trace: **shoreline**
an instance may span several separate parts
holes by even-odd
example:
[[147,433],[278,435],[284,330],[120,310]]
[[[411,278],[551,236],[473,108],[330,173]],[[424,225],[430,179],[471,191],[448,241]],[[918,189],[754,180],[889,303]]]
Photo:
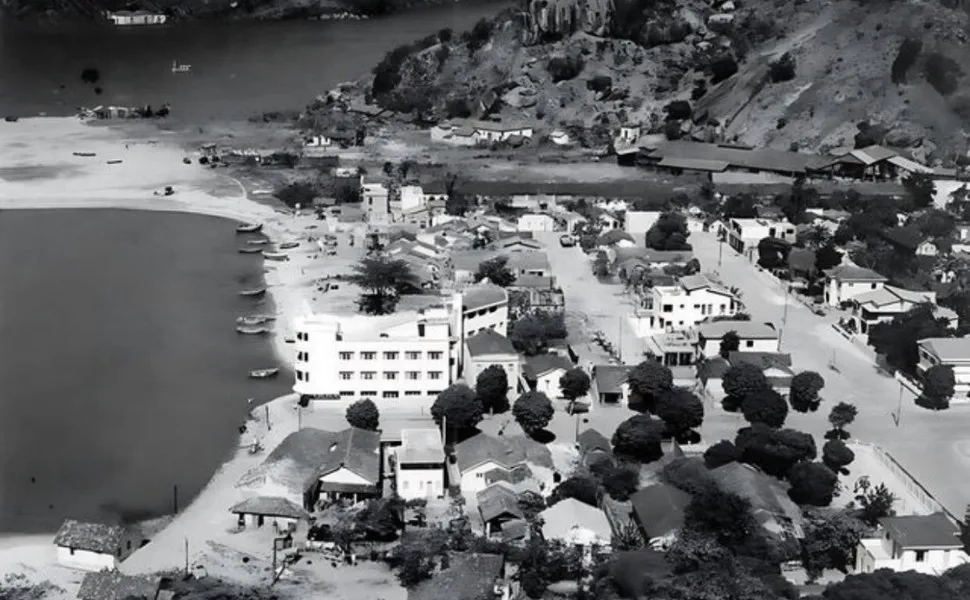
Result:
[[[194,164],[184,165],[182,158],[195,154],[183,148],[178,133],[160,131],[152,133],[125,127],[94,127],[74,117],[37,117],[0,125],[0,211],[92,208],[176,212],[227,218],[226,236],[236,236],[232,222],[262,222],[264,235],[275,244],[285,241],[303,241],[310,231],[308,225],[319,226],[315,215],[295,215],[251,199],[240,180]],[[185,566],[184,541],[190,539],[190,556],[205,548],[200,541],[191,551],[191,534],[212,526],[216,520],[229,523],[227,495],[235,492],[235,481],[264,458],[265,454],[250,455],[247,448],[253,437],[260,439],[264,448],[274,448],[295,426],[296,395],[289,393],[275,399],[255,398],[267,407],[252,424],[198,493],[148,545],[133,554],[121,567],[125,573],[147,573]],[[315,252],[305,241],[300,248],[289,252],[291,259],[285,262],[263,261],[263,276],[275,317],[272,341],[277,364],[285,370],[293,370],[294,354],[285,340],[292,335],[292,319],[303,310],[304,289],[314,278],[309,259]],[[0,571],[48,580],[65,590],[72,599],[84,573],[56,566],[52,534],[15,534],[0,535]],[[175,195],[166,197],[152,195],[170,185],[176,189]],[[95,157],[73,156],[78,151],[95,152]],[[263,414],[269,415],[271,427],[261,422]],[[124,160],[119,164],[107,164],[107,160]]]

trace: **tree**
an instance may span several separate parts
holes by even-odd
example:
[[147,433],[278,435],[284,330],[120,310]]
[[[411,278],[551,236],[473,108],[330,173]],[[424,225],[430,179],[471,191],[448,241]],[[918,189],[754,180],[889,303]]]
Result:
[[722,215],[725,219],[738,218],[756,218],[758,215],[757,203],[755,198],[751,194],[743,193],[728,197],[724,202],[721,209]]
[[833,471],[837,473],[841,473],[843,469],[853,462],[855,457],[854,452],[841,440],[833,439],[828,441],[823,445],[822,454],[822,462]]
[[610,264],[608,254],[604,251],[601,250],[597,252],[592,265],[593,275],[599,280],[604,281],[610,277]]
[[817,457],[817,449],[812,435],[789,429],[776,429],[760,423],[755,423],[739,430],[735,440],[735,445],[739,451],[743,462],[757,466],[767,474],[779,478],[784,478],[793,465],[800,461],[813,460]]
[[584,475],[575,475],[562,481],[552,492],[548,499],[548,505],[551,506],[560,501],[568,498],[572,498],[594,507],[598,507],[599,488],[599,484],[592,476]]
[[790,246],[782,240],[772,237],[765,237],[759,241],[757,248],[759,257],[758,260],[758,265],[765,269],[769,270],[785,266],[787,262],[787,258],[790,251]]
[[663,456],[661,445],[663,426],[661,422],[645,414],[633,416],[619,425],[615,431],[612,439],[613,453],[637,462],[648,463],[657,460]]
[[948,582],[944,578],[911,571],[896,572],[889,569],[880,569],[870,573],[848,575],[843,581],[829,585],[824,592],[824,600],[959,600],[960,596],[952,593],[948,587]]
[[402,542],[394,551],[389,558],[389,566],[397,570],[397,579],[403,587],[411,589],[421,582],[431,577],[440,561],[447,557],[448,545],[448,535],[443,529],[431,529],[423,532]]
[[784,423],[788,413],[788,404],[778,392],[771,388],[764,388],[744,397],[741,407],[742,412],[746,420],[750,423],[762,423],[771,427],[780,428]]
[[853,566],[856,549],[866,529],[862,522],[843,511],[821,511],[810,509],[804,512],[804,537],[802,541],[802,562],[810,578],[815,579],[822,575],[823,571],[829,569],[837,569],[845,572]]
[[952,366],[938,364],[927,369],[923,376],[921,397],[916,400],[918,405],[934,410],[940,410],[949,408],[949,402],[955,391],[955,378]]
[[818,408],[820,403],[819,392],[824,388],[825,382],[823,377],[817,373],[812,371],[804,371],[795,375],[792,379],[790,386],[790,398],[791,408],[800,413],[815,412]]
[[907,38],[902,43],[891,67],[891,81],[895,84],[906,83],[906,76],[909,70],[915,63],[922,49],[922,40],[918,38]]
[[482,419],[483,408],[474,391],[464,384],[453,384],[441,392],[437,397],[431,408],[431,414],[436,424],[440,426],[445,420],[446,436],[448,431],[460,431],[470,429],[476,426]]
[[840,402],[831,409],[828,420],[839,439],[848,439],[849,435],[845,428],[853,422],[858,413],[856,406],[850,403]]
[[769,75],[772,83],[776,83],[789,81],[795,78],[796,72],[796,64],[794,56],[787,51],[777,60],[770,63],[769,68]]
[[788,496],[799,505],[826,506],[830,505],[834,496],[838,480],[837,474],[820,462],[801,461],[793,465],[788,474],[788,480],[791,485]]
[[389,541],[396,540],[399,533],[404,527],[403,516],[405,507],[403,499],[396,495],[386,498],[370,500],[362,511],[358,512],[356,516],[356,523],[359,528],[372,535],[377,539]]
[[306,182],[294,182],[277,191],[274,195],[288,207],[294,208],[298,205],[303,208],[309,208],[319,193],[317,189],[312,183]]
[[476,392],[478,400],[484,410],[490,414],[503,413],[509,410],[508,393],[509,385],[507,373],[501,365],[493,364],[479,373],[476,379]]
[[374,315],[388,314],[394,312],[400,295],[411,278],[411,272],[408,263],[402,260],[396,260],[381,256],[367,256],[353,267],[354,272],[348,280],[364,290],[358,300],[358,307],[363,312]]
[[723,491],[716,487],[711,487],[698,494],[693,495],[684,512],[684,529],[690,531],[711,536],[722,546],[729,549],[736,549],[746,542],[758,526],[753,518],[751,506],[749,501],[735,494]]
[[912,376],[916,374],[916,366],[919,359],[917,341],[933,337],[951,337],[946,318],[935,318],[935,306],[927,302],[905,313],[895,316],[889,323],[877,323],[869,328],[868,341],[877,353],[881,354],[890,366]]
[[815,266],[817,271],[821,272],[835,267],[842,263],[843,254],[835,248],[834,243],[828,243],[815,250]]
[[512,412],[517,422],[527,434],[531,435],[545,428],[551,420],[554,414],[554,408],[549,398],[542,392],[532,390],[524,393],[514,402]]
[[474,278],[477,283],[487,278],[493,284],[504,288],[515,282],[516,276],[508,266],[508,257],[504,256],[500,256],[481,262]]
[[520,317],[513,324],[510,332],[509,338],[516,350],[528,356],[533,356],[544,353],[550,340],[565,338],[567,334],[563,314],[548,314],[541,312]]
[[631,495],[639,489],[640,473],[639,465],[633,465],[625,463],[613,464],[604,460],[601,478],[602,485],[607,494],[615,500],[622,502],[627,501]]
[[903,185],[909,195],[913,208],[917,210],[931,206],[936,190],[934,181],[927,173],[912,173],[903,179]]
[[709,469],[713,469],[726,464],[740,460],[741,455],[734,443],[728,440],[721,440],[707,449],[704,453],[703,457],[705,466]]
[[377,407],[372,400],[366,398],[354,402],[347,408],[346,415],[346,419],[350,426],[370,431],[377,431],[379,427],[380,415]]
[[704,416],[704,406],[702,401],[690,390],[680,387],[674,387],[659,394],[655,406],[654,414],[663,421],[666,435],[682,440],[695,429],[702,425]]
[[762,370],[755,365],[748,363],[742,363],[731,367],[725,373],[722,379],[722,387],[727,396],[723,401],[724,408],[732,412],[740,408],[744,398],[756,392],[771,388]]
[[673,388],[673,375],[669,368],[653,360],[645,360],[637,365],[629,372],[627,379],[630,389],[630,408],[642,412],[654,412],[657,398],[660,394]]
[[568,371],[560,377],[559,384],[561,392],[563,397],[570,401],[571,405],[578,399],[586,396],[591,386],[591,381],[589,377],[583,369],[577,367]]
[[736,331],[732,330],[725,333],[720,342],[719,355],[726,360],[727,360],[731,352],[735,352],[739,350],[741,341],[740,337]]
[[682,214],[674,212],[664,212],[648,230],[645,235],[646,247],[658,250],[668,250],[672,251],[691,250],[691,246],[687,241],[690,234],[686,219]]
[[889,491],[885,484],[880,483],[877,487],[872,486],[868,476],[863,476],[857,481],[853,489],[855,502],[859,507],[859,518],[874,528],[882,518],[895,515],[894,505],[897,499],[895,495]]

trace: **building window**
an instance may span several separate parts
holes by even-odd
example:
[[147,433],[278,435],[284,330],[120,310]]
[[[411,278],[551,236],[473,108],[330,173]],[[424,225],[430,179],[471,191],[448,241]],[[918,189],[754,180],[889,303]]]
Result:
[[376,372],[368,371],[363,371],[365,372],[361,372],[361,379],[364,380],[372,380],[375,378]]
[[419,380],[420,378],[421,373],[417,371],[410,371],[406,372],[406,379],[409,380]]
[[361,352],[361,359],[366,360],[372,360],[376,359],[376,352]]
[[297,370],[296,369],[295,374],[297,381],[303,381],[303,372],[299,370]]
[[340,391],[339,394],[342,397],[352,397],[356,394],[355,393],[354,391]]
[[872,283],[870,286],[872,290],[875,290],[877,288],[877,284],[876,283]]
[[754,345],[754,341],[752,340],[747,340],[746,343],[746,347],[748,348],[752,348]]
[[399,392],[397,391],[384,391],[382,396],[384,397],[382,398],[398,398],[399,396]]
[[421,357],[421,352],[419,351],[407,351],[405,354],[405,358],[409,360],[419,360]]
[[405,396],[420,396],[421,392],[420,391],[412,390],[407,390],[409,391],[405,391]]
[[439,380],[441,377],[442,373],[438,371],[431,371],[433,372],[428,372],[428,375],[429,379],[434,380]]
[[377,396],[377,392],[375,391],[361,391],[360,394],[361,397],[375,397]]
[[388,351],[383,353],[383,358],[386,360],[397,360],[398,358],[399,353],[396,351]]
[[339,352],[339,359],[342,360],[352,360],[353,358],[353,352]]
[[386,380],[396,380],[397,378],[397,372],[395,371],[385,371],[383,374],[383,378]]
[[353,372],[341,372],[340,371],[339,376],[341,380],[351,380],[353,376]]
[[428,358],[431,360],[440,360],[442,357],[443,353],[440,351],[432,351],[428,352]]
[[925,561],[925,557],[926,551],[924,550],[916,550],[915,553],[915,561],[918,562],[923,562]]
[[662,309],[664,313],[669,313],[673,311],[673,305],[668,304],[664,304]]
[[441,392],[440,390],[432,391],[429,390],[427,394],[428,396],[433,397],[437,397]]

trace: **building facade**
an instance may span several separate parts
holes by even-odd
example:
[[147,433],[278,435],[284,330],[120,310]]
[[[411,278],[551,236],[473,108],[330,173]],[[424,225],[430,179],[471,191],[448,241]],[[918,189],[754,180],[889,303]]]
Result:
[[929,575],[939,575],[951,568],[970,562],[970,558],[963,550],[963,545],[959,537],[959,529],[942,512],[929,515],[912,515],[881,518],[878,537],[863,538],[857,547],[855,569],[859,573],[871,573],[879,569],[890,569],[894,571],[913,571]]
[[952,368],[955,382],[952,403],[963,403],[970,402],[970,340],[966,337],[959,338],[928,338],[918,341],[919,360],[917,364],[917,370],[921,377],[932,367],[938,365],[948,366]]
[[825,271],[825,279],[824,298],[826,303],[834,307],[838,307],[854,298],[863,294],[882,289],[888,280],[875,271],[852,265],[841,265]]
[[738,350],[750,352],[767,352],[772,353],[780,351],[779,332],[769,323],[759,323],[748,321],[718,321],[699,325],[697,329],[697,347],[698,355],[706,357],[713,357],[719,354],[721,341],[727,333],[732,331],[736,333],[740,341]]
[[725,241],[737,252],[750,258],[756,256],[758,243],[764,238],[769,237],[791,242],[796,241],[796,227],[788,221],[757,218],[733,218],[728,220],[724,228]]
[[694,275],[681,278],[677,285],[653,287],[645,300],[644,308],[635,312],[633,319],[634,329],[640,337],[645,337],[659,331],[680,331],[693,328],[705,320],[718,316],[735,316],[741,309],[741,305],[737,298],[728,290],[711,282],[704,275]]
[[441,433],[436,427],[427,429],[405,429],[401,431],[402,443],[396,450],[394,461],[394,470],[398,495],[405,500],[424,498],[429,499],[443,498],[445,493],[444,480],[445,458]]

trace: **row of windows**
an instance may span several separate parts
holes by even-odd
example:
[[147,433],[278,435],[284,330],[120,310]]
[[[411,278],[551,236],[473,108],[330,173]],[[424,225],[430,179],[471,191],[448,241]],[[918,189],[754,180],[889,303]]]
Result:
[[497,311],[499,307],[497,306],[491,306],[493,307],[476,310],[468,311],[465,312],[464,316],[466,319],[471,318],[475,318],[486,314],[493,313]]
[[[423,392],[414,390],[409,390],[404,392],[404,397],[411,397],[422,396],[435,397],[442,392],[440,390]],[[384,398],[400,398],[400,392],[396,391],[384,391],[380,396]],[[378,391],[362,391],[358,394],[362,397],[378,397]],[[340,397],[353,397],[357,395],[356,391],[344,391],[339,392]]]
[[[418,371],[406,371],[404,374],[404,379],[413,381],[422,379],[422,372]],[[377,371],[361,371],[358,376],[362,380],[374,380],[377,375]],[[385,380],[397,380],[400,372],[396,371],[384,371],[381,376]],[[340,380],[353,380],[355,375],[354,371],[343,371],[339,373]],[[431,380],[438,380],[442,378],[442,371],[431,371],[427,373],[427,378]]]
[[[359,354],[359,359],[364,360],[376,360],[378,352],[372,351],[362,351],[358,353],[350,351],[341,351],[339,355],[340,360],[354,360],[355,354]],[[407,351],[403,353],[406,360],[421,360],[423,352],[419,351]],[[386,351],[382,353],[383,360],[399,360],[401,353],[397,351]],[[430,360],[440,360],[443,356],[443,351],[427,351],[427,358]]]
[[[705,305],[701,304],[694,304],[693,306],[694,310],[701,310],[701,315],[714,314],[713,310],[714,304],[709,304]],[[670,304],[663,304],[662,311],[666,313],[673,312],[674,305]],[[719,309],[721,314],[725,313],[727,306],[726,304],[720,304]],[[685,304],[679,305],[679,309],[685,309]]]
[[504,322],[500,322],[496,324],[494,323],[487,327],[482,328],[477,330],[471,330],[466,333],[467,337],[473,337],[476,333],[484,331],[487,329],[490,329],[494,331],[498,331],[500,329],[504,330],[505,324]]

